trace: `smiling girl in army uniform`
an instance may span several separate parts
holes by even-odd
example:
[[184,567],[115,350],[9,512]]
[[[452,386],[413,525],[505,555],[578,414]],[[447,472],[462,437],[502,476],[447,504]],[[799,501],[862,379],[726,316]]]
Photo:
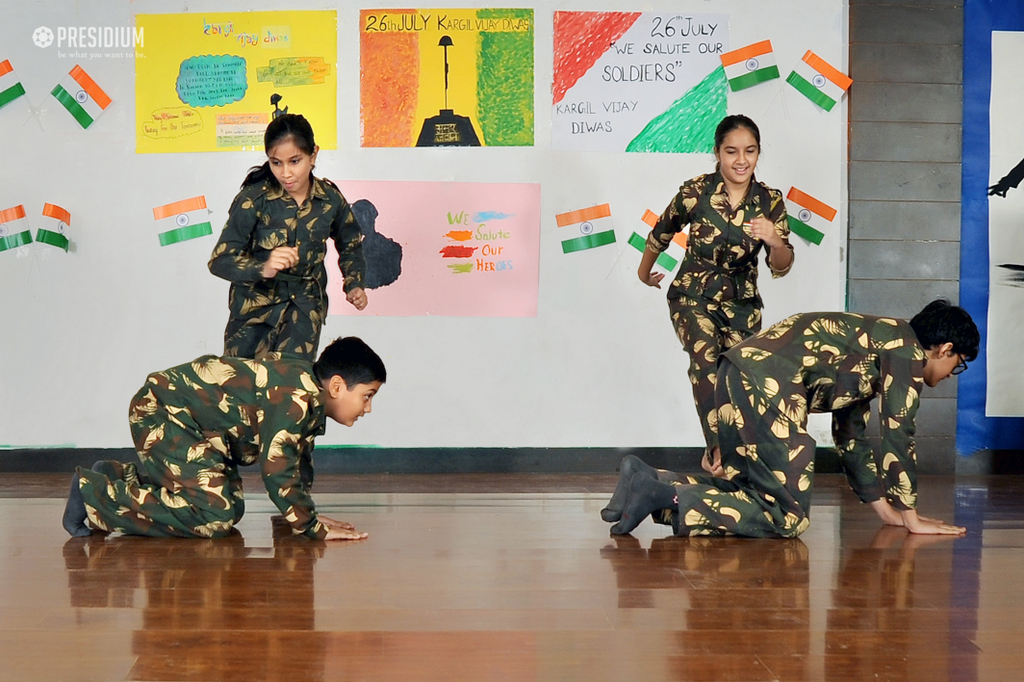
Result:
[[788,219],[781,193],[757,181],[753,174],[760,155],[760,133],[755,123],[744,115],[731,115],[722,120],[715,131],[714,151],[717,162],[716,171],[685,182],[648,236],[637,276],[650,287],[661,288],[662,273],[651,273],[659,254],[667,249],[674,236],[690,224],[687,252],[668,292],[670,314],[678,337],[690,357],[689,377],[707,447],[701,466],[714,475],[722,474],[715,416],[715,376],[719,355],[760,330],[762,302],[757,286],[757,257],[762,248],[773,278],[787,275],[793,263],[793,250],[788,240]]

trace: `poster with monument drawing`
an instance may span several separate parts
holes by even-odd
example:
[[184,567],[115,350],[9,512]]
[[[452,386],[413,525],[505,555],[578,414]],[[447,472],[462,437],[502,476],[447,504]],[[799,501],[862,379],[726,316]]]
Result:
[[362,147],[512,146],[531,146],[534,142],[534,14],[532,9],[377,9],[360,11],[360,86]]

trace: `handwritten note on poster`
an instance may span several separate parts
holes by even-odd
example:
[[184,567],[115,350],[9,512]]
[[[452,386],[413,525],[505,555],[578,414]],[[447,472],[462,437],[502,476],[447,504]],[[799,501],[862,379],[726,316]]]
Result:
[[136,50],[136,149],[137,153],[262,150],[264,130],[276,113],[302,113],[312,124],[318,146],[329,149],[336,148],[336,87],[337,19],[334,11],[153,14],[136,16],[138,29],[144,32],[144,44]]
[[714,127],[726,114],[726,80],[719,55],[728,50],[728,16],[712,14],[609,12],[554,12],[554,67],[552,141],[554,149],[582,151],[653,151],[686,152],[710,151]]
[[527,317],[536,316],[539,272],[540,184],[505,184],[373,181],[337,182],[352,207],[363,231],[363,250],[367,263],[367,308],[360,313],[346,302],[336,258],[332,252],[328,258],[330,314],[405,316],[433,315],[456,316]]

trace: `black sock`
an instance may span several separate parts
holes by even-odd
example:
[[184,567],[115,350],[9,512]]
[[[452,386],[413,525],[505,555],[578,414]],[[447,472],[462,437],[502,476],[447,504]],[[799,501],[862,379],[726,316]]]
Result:
[[615,491],[605,508],[601,510],[601,518],[607,522],[616,522],[621,518],[622,510],[628,496],[631,482],[634,475],[639,474],[658,480],[658,470],[646,464],[635,455],[626,455],[620,465],[620,476]]
[[73,476],[67,502],[62,521],[64,529],[73,537],[85,537],[91,535],[91,530],[86,524],[87,515],[83,497],[79,486],[80,474],[76,472]]
[[664,509],[675,509],[678,505],[675,486],[644,476],[633,476],[629,491],[629,495],[623,508],[620,521],[611,528],[611,533],[617,535],[628,534],[640,524],[644,518],[653,512]]

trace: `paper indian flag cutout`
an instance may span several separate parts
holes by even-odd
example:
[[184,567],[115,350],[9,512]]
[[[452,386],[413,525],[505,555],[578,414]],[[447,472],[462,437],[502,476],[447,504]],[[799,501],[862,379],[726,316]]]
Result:
[[854,81],[814,53],[809,49],[787,78],[787,81],[814,103],[826,111],[830,111],[848,89]]
[[745,89],[766,81],[780,78],[780,74],[770,40],[765,40],[721,55],[721,60],[729,83],[730,89],[734,92]]
[[818,246],[824,237],[823,231],[834,218],[837,212],[835,209],[792,186],[785,199],[791,205],[788,211],[788,221],[791,232]]
[[[688,233],[679,231],[674,237],[667,250],[658,255],[655,264],[668,271],[672,271],[683,257],[688,243]],[[645,249],[647,239],[634,231],[629,238],[628,243],[642,253]],[[641,220],[652,228],[657,224],[660,216],[647,208]]]
[[0,107],[4,106],[15,99],[25,94],[24,88],[13,68],[9,60],[0,61]]
[[67,233],[70,226],[71,216],[69,212],[63,208],[53,204],[45,203],[42,211],[43,225],[36,232],[36,241],[60,248],[67,252],[69,247],[69,240]]
[[76,65],[54,88],[51,93],[71,114],[83,128],[88,128],[110,104],[111,100],[107,95],[80,66]]
[[606,203],[556,215],[556,222],[559,227],[574,226],[577,230],[568,230],[562,233],[563,237],[569,237],[562,241],[563,254],[590,249],[614,243],[615,237],[611,222],[610,206]]
[[0,212],[0,252],[26,245],[32,242],[31,234],[23,205],[18,205]]
[[212,234],[212,227],[209,221],[207,205],[203,195],[153,208],[154,219],[158,222],[158,227],[162,230],[159,235],[160,245],[164,246]]

